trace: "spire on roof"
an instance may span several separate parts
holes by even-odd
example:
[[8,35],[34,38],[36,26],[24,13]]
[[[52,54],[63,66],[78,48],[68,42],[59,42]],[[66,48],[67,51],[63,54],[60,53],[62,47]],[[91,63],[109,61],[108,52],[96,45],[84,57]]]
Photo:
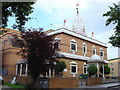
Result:
[[66,24],[67,20],[65,18],[64,21],[63,27],[66,28]]
[[77,9],[76,15],[74,19],[73,26],[73,31],[74,31],[81,34],[86,36],[86,34],[83,22],[82,21],[79,14],[79,4],[77,2],[76,7],[76,11]]

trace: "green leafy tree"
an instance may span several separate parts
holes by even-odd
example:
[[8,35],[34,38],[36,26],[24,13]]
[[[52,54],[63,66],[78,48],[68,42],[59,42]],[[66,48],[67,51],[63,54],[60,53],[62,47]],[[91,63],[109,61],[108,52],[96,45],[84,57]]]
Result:
[[39,75],[46,71],[48,67],[48,62],[50,67],[52,64],[53,66],[53,62],[55,62],[56,56],[56,52],[54,48],[53,47],[54,37],[49,36],[44,33],[45,32],[37,31],[30,31],[22,33],[22,47],[23,45],[21,52],[19,52],[19,56],[20,55],[27,60],[28,60],[29,71],[31,76],[32,76],[33,80],[33,87],[35,83],[37,78],[39,77]]
[[88,68],[89,77],[90,76],[95,75],[97,72],[97,67],[94,65],[90,65]]
[[16,24],[13,24],[13,27],[14,29],[17,28],[21,31],[23,30],[23,27],[27,21],[31,19],[29,16],[33,11],[33,7],[31,6],[36,2],[2,2],[2,27],[4,28],[8,26],[7,24],[9,16],[10,17],[15,17],[16,21]]
[[61,73],[61,77],[62,75],[63,70],[66,68],[66,65],[64,61],[57,61],[57,63],[55,67],[55,71],[56,70]]
[[[110,74],[110,67],[108,65],[104,65],[104,74]],[[101,65],[100,72],[103,73],[103,67]]]
[[113,46],[118,47],[120,47],[120,5],[118,5],[114,3],[113,4],[114,6],[113,7],[109,6],[110,10],[111,11],[108,11],[102,15],[108,17],[107,21],[106,22],[106,26],[107,26],[111,23],[115,24],[114,32],[114,36],[113,34],[109,39],[110,39],[109,44],[110,42]]

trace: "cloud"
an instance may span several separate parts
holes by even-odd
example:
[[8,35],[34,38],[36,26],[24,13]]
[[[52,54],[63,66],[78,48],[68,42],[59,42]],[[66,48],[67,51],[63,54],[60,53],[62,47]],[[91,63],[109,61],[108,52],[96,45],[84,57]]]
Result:
[[44,11],[48,13],[54,13],[54,10],[58,10],[59,13],[59,10],[63,10],[63,12],[65,11],[69,11],[67,12],[71,11],[71,9],[75,7],[77,3],[81,4],[78,6],[81,8],[87,8],[87,6],[88,6],[86,1],[78,0],[37,0],[36,5],[36,6],[40,8]]
[[58,28],[62,28],[64,26],[62,25],[56,25],[58,24],[54,25],[53,27]]

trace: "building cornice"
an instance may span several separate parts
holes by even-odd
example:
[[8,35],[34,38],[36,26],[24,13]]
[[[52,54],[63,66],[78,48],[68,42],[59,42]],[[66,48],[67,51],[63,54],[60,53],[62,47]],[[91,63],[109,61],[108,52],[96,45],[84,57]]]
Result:
[[68,53],[60,52],[59,51],[58,56],[61,57],[73,59],[81,60],[86,61],[90,59],[90,57],[88,57],[77,55]]
[[91,42],[102,46],[107,47],[107,44],[100,41],[94,39],[90,37],[82,35],[83,34],[79,34],[75,32],[64,28],[60,28],[60,29],[55,30],[52,32],[46,34],[49,35],[54,35],[62,33],[64,33],[78,38]]

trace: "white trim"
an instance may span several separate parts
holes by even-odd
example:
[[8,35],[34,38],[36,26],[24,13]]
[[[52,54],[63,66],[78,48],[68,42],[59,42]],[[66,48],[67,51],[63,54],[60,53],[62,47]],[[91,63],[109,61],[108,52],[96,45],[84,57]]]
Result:
[[[88,73],[87,70],[87,66],[86,62],[84,62],[83,67],[83,73],[85,74],[87,74]],[[86,73],[85,73],[84,68],[85,66],[86,68]]]
[[22,65],[24,64],[20,64],[20,76],[22,76]]
[[49,68],[49,77],[51,77],[51,68]]
[[[73,38],[71,41],[70,39],[70,51],[75,52],[77,52],[77,43]],[[76,50],[72,50],[71,47],[72,49],[71,44],[74,44],[75,46],[75,48]]]
[[73,61],[71,62],[69,63],[71,64],[78,64],[74,61]]
[[94,46],[92,46],[92,55],[94,55],[93,52],[94,49],[95,51],[95,55],[96,53],[96,47]]
[[86,61],[90,59],[90,57],[83,56],[72,54],[63,52],[59,52],[59,54],[62,58],[63,57],[69,58],[82,60]]
[[[70,74],[74,75],[78,73],[78,66],[76,62],[72,61],[70,64]],[[76,73],[72,72],[72,66],[76,67],[76,72],[74,72]]]
[[[84,43],[83,42],[82,49],[83,56],[86,56],[87,52],[87,45]],[[84,50],[84,46],[85,48],[85,53]]]
[[25,66],[26,65],[25,73],[27,77],[28,69],[28,64],[26,62]]
[[[101,47],[100,49],[100,56],[103,60],[104,56],[104,51]],[[101,51],[103,54],[103,56],[101,56]]]
[[65,33],[73,36],[78,38],[83,39],[87,41],[89,41],[102,46],[107,47],[107,44],[100,41],[94,39],[90,37],[84,36],[80,34],[73,32],[73,31],[62,28],[57,30],[56,30],[47,34],[48,35],[53,35],[61,33]]
[[58,45],[58,48],[55,48],[56,51],[59,51],[60,49],[60,44],[61,38],[58,38],[56,37],[53,42],[53,44],[52,48],[54,48],[56,41]]

